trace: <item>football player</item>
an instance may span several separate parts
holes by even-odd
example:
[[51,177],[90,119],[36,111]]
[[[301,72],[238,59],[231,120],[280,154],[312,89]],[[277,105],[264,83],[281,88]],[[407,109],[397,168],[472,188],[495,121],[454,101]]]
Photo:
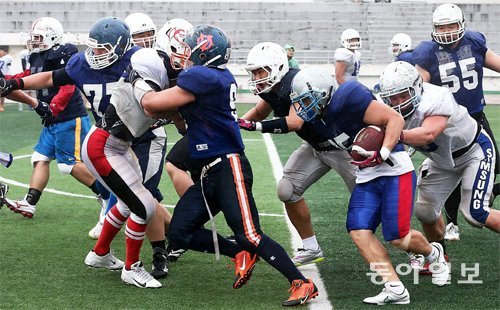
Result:
[[[286,54],[281,46],[270,41],[258,44],[252,48],[247,57],[246,69],[251,76],[249,83],[253,93],[260,96],[259,102],[242,117],[239,122],[241,128],[247,130],[257,130],[270,133],[284,133],[295,131],[299,137],[303,139],[302,145],[296,150],[292,154],[285,165],[283,178],[279,181],[277,189],[278,198],[284,202],[288,216],[302,238],[303,246],[292,259],[297,266],[324,261],[323,253],[318,243],[312,227],[309,208],[303,196],[305,190],[333,169],[342,177],[349,191],[355,186],[355,167],[350,164],[351,158],[345,150],[340,150],[336,143],[314,129],[313,125],[305,122],[297,115],[291,104],[290,98],[292,78],[300,71],[296,69],[289,69]],[[277,118],[272,120],[265,120],[272,111]]]
[[[0,46],[0,72],[4,75],[11,75],[11,72],[12,58],[8,53],[8,47],[2,46]],[[4,97],[0,97],[0,112],[4,112]]]
[[414,65],[412,58],[412,44],[411,37],[404,33],[396,33],[390,41],[390,45],[388,49],[389,54],[393,56],[395,61],[405,61],[413,65]]
[[157,32],[157,28],[153,21],[147,14],[141,13],[132,13],[124,19],[125,23],[129,26],[130,30],[132,44],[147,48],[153,48],[155,45]]
[[[51,161],[56,159],[59,171],[64,174],[71,174],[75,179],[89,187],[97,195],[101,194],[96,181],[81,160],[80,150],[82,141],[90,128],[90,121],[80,94],[73,85],[65,86],[46,85],[37,92],[37,104],[30,104],[42,118],[43,128],[31,159],[33,170],[28,192],[22,201],[5,199],[7,206],[14,212],[19,213],[25,217],[32,218],[35,212],[35,208],[49,179],[49,166]],[[27,45],[30,51],[30,74],[45,72],[49,74],[53,70],[61,69],[77,51],[76,47],[71,44],[61,44],[63,33],[63,26],[59,21],[51,17],[42,17],[33,22]],[[23,81],[20,77],[28,73],[23,73],[10,80],[4,80],[0,83],[6,87],[10,82],[17,85]]]
[[[282,304],[286,307],[302,304],[318,295],[316,286],[299,272],[281,246],[262,232],[258,217],[258,212],[252,194],[252,173],[250,164],[244,153],[244,147],[238,126],[235,104],[236,82],[232,74],[226,67],[231,51],[231,42],[221,30],[212,26],[200,25],[189,32],[184,41],[190,48],[184,66],[193,65],[182,72],[178,77],[176,86],[160,92],[155,92],[145,84],[143,79],[138,79],[135,83],[145,86],[140,103],[150,115],[161,116],[165,111],[178,109],[186,121],[191,157],[201,172],[201,177],[179,200],[169,230],[169,237],[174,249],[187,248],[203,252],[215,253],[217,258],[219,253],[234,259],[236,276],[233,285],[235,289],[243,286],[249,279],[259,256],[287,277],[292,286],[290,298]],[[224,213],[227,223],[234,233],[237,243],[232,243],[216,232],[213,216],[220,212]],[[205,229],[202,225],[210,220],[212,224],[212,231]]]
[[419,231],[410,228],[416,179],[412,162],[399,140],[404,124],[404,119],[395,111],[375,99],[370,90],[355,80],[348,81],[335,90],[333,79],[329,72],[316,69],[309,69],[300,72],[293,78],[291,100],[298,116],[334,141],[344,141],[339,145],[347,149],[351,148],[355,136],[360,130],[368,125],[385,126],[385,135],[380,151],[357,151],[367,159],[351,162],[359,168],[356,181],[349,203],[346,227],[363,258],[370,264],[371,270],[376,272],[384,281],[384,288],[380,294],[363,299],[364,303],[381,305],[388,304],[410,304],[410,295],[393,268],[386,250],[373,233],[381,223],[384,239],[400,250],[423,254],[429,262],[438,265],[434,270],[432,282],[439,286],[446,285],[449,275],[449,269],[445,260],[442,246],[438,243],[430,244]]
[[[438,6],[434,11],[432,19],[433,28],[431,41],[424,41],[416,47],[413,53],[413,58],[424,81],[435,85],[448,87],[453,94],[457,103],[467,108],[470,115],[481,124],[493,141],[493,146],[497,155],[498,150],[493,133],[484,112],[485,101],[482,82],[483,78],[483,66],[500,73],[500,56],[496,54],[486,46],[486,39],[482,33],[465,30],[465,21],[463,13],[457,5],[449,3]],[[445,206],[449,224],[446,227],[446,237],[452,240],[459,240],[459,233],[457,223],[457,214],[460,203],[460,186],[457,186],[448,199]],[[500,190],[500,183],[494,184],[492,202]],[[500,164],[498,156],[495,163],[495,177],[500,171]],[[440,219],[442,223],[444,227],[444,221]]]
[[394,62],[386,68],[380,78],[381,91],[380,95],[384,102],[395,109],[405,118],[404,143],[409,144],[428,157],[422,164],[418,185],[419,192],[415,210],[417,217],[421,222],[427,239],[444,244],[444,223],[439,220],[444,201],[461,181],[461,193],[460,210],[468,223],[475,227],[486,227],[496,232],[500,232],[500,211],[489,208],[493,184],[496,155],[492,140],[478,122],[468,114],[466,107],[457,104],[451,92],[446,88],[424,83],[420,74],[414,67],[404,62]]
[[334,54],[335,64],[335,75],[337,84],[340,85],[346,81],[358,78],[361,63],[360,59],[362,54],[358,51],[362,46],[362,42],[359,33],[354,29],[349,28],[343,31],[341,35],[341,40],[342,48],[337,48]]

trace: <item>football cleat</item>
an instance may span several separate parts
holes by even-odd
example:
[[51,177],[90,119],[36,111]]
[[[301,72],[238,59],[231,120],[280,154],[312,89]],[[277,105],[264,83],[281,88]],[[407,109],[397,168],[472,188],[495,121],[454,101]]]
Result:
[[156,279],[164,278],[168,275],[169,269],[168,252],[164,249],[159,247],[155,247],[153,250],[153,260],[152,264],[153,264],[151,273],[150,274]]
[[103,226],[104,223],[100,221],[88,232],[89,237],[96,240],[98,239],[101,233]]
[[187,252],[187,250],[185,249],[180,249],[176,250],[172,249],[169,247],[167,247],[168,255],[167,257],[169,262],[176,262],[183,254]]
[[141,288],[159,288],[163,285],[158,281],[150,274],[146,271],[141,261],[139,261],[131,265],[131,269],[127,270],[123,266],[121,277],[122,281],[130,285],[134,285]]
[[257,254],[252,254],[246,251],[240,251],[232,260],[235,264],[235,278],[233,284],[233,288],[236,289],[240,288],[248,282],[252,274],[252,272],[259,258]]
[[35,210],[35,205],[30,204],[24,199],[20,201],[17,201],[6,198],[3,198],[4,202],[10,210],[16,213],[20,213],[23,216],[28,218],[32,218],[34,216]]
[[[426,262],[421,270],[419,270],[419,275],[425,276],[432,275],[432,272],[429,268],[431,264],[428,262]],[[449,258],[448,255],[444,254],[445,261],[448,262],[449,262]]]
[[450,277],[450,269],[447,263],[447,259],[444,254],[443,248],[441,244],[436,242],[432,242],[431,245],[437,249],[439,253],[438,257],[436,261],[429,265],[429,269],[432,273],[432,284],[439,286],[443,286],[447,284]]
[[87,255],[84,262],[87,266],[95,268],[105,268],[111,270],[118,270],[124,268],[124,262],[114,256],[111,250],[107,255],[101,256],[97,255],[92,249]]
[[291,295],[288,300],[284,301],[281,306],[294,306],[301,305],[305,303],[309,300],[315,298],[318,294],[318,290],[314,283],[309,279],[305,282],[299,279],[300,280],[293,280],[290,289]]
[[424,269],[425,262],[425,258],[423,255],[414,253],[412,252],[407,252],[408,257],[410,261],[410,265],[412,268],[412,269],[420,271],[420,270]]
[[364,299],[363,302],[367,304],[381,305],[392,304],[409,304],[410,302],[410,296],[408,290],[405,288],[402,294],[397,294],[388,290],[385,288],[383,288],[382,292],[376,296],[370,297]]
[[324,257],[321,248],[319,248],[316,250],[301,248],[299,248],[298,250],[297,248],[298,254],[292,258],[292,262],[296,265],[294,266],[300,266],[324,261]]
[[453,223],[450,223],[446,226],[444,238],[445,240],[454,241],[458,241],[460,240],[460,236],[459,229],[458,225],[454,225]]

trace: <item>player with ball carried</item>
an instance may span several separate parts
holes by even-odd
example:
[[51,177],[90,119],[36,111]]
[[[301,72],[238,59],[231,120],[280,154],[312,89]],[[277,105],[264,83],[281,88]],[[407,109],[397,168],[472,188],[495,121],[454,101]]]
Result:
[[448,283],[449,268],[445,260],[442,246],[437,243],[429,244],[421,232],[411,229],[410,224],[414,199],[416,178],[412,161],[400,142],[404,121],[400,114],[383,103],[376,101],[368,88],[356,81],[348,81],[335,90],[334,82],[329,72],[311,68],[299,72],[293,79],[291,101],[298,115],[307,122],[312,122],[316,129],[338,145],[351,152],[353,163],[359,167],[356,183],[350,199],[346,226],[361,255],[370,265],[371,269],[384,279],[385,286],[380,294],[363,299],[366,304],[410,304],[410,295],[392,266],[387,251],[374,234],[377,227],[382,224],[384,239],[399,249],[424,255],[432,267],[433,275],[432,282],[440,287]]

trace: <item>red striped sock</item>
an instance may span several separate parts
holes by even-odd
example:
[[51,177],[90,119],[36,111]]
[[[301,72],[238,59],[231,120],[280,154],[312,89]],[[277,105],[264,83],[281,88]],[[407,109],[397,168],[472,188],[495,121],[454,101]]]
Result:
[[140,260],[140,252],[144,237],[147,225],[145,224],[140,224],[129,218],[127,221],[126,229],[125,233],[126,237],[126,255],[125,268],[130,271],[130,266]]
[[115,204],[108,213],[107,213],[100,236],[93,250],[97,255],[102,256],[107,254],[110,250],[110,245],[113,240],[127,219],[127,218],[120,214]]

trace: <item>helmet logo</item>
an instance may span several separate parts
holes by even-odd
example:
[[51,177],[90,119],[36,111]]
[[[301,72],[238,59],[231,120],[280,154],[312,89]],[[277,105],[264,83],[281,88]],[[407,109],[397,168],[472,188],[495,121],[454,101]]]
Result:
[[[211,35],[206,35],[202,33],[201,33],[199,37],[197,39],[197,45],[199,45],[202,52],[209,50],[214,44],[213,43],[213,36]],[[200,44],[202,44],[201,46]]]

